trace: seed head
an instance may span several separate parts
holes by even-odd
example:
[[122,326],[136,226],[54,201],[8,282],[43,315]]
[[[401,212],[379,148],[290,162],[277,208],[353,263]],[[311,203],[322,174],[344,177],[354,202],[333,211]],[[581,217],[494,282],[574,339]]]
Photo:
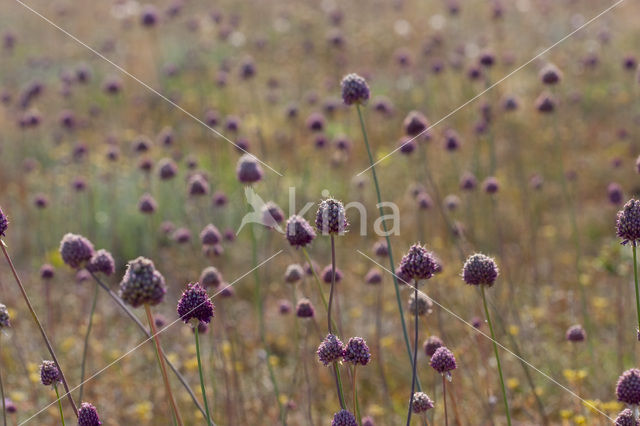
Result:
[[40,375],[42,384],[46,386],[50,386],[61,382],[61,375],[59,370],[55,362],[47,360],[43,361],[40,367]]
[[457,367],[455,358],[452,352],[446,347],[442,346],[435,351],[431,358],[430,362],[430,366],[435,369],[438,373],[444,374],[456,369]]
[[366,365],[369,363],[371,356],[369,348],[366,343],[364,339],[360,337],[351,337],[344,349],[343,357],[343,361],[347,363]]
[[316,236],[315,232],[309,223],[303,218],[297,215],[293,215],[288,219],[286,229],[286,238],[293,247],[304,247],[312,242]]
[[341,340],[336,336],[332,334],[328,334],[324,340],[322,341],[317,350],[318,360],[327,366],[342,359],[344,353],[345,347]]
[[332,198],[328,198],[320,202],[316,215],[315,224],[317,229],[322,235],[335,234],[341,235],[345,233],[349,225],[345,215],[345,210],[342,203]]
[[91,242],[83,236],[75,234],[68,233],[62,238],[59,250],[64,263],[73,268],[77,269],[83,267],[92,257],[94,253],[94,248]]
[[632,405],[636,405],[640,404],[640,369],[633,368],[626,371],[619,377],[616,388],[616,396],[619,401]]
[[465,282],[470,285],[485,285],[491,288],[499,274],[499,270],[494,259],[480,253],[476,253],[467,259],[463,267],[462,277]]
[[636,245],[636,243],[640,238],[640,201],[635,199],[631,199],[624,205],[623,209],[618,212],[616,225],[617,231],[617,236],[622,239],[622,244],[624,245],[630,242],[632,245]]
[[418,414],[425,412],[434,407],[434,403],[429,397],[428,395],[423,392],[416,392],[413,396],[412,405],[412,409],[413,413]]
[[135,307],[145,304],[156,305],[163,301],[166,291],[165,280],[161,273],[156,270],[153,262],[149,259],[143,257],[139,257],[129,262],[124,276],[120,284],[119,294],[123,301]]
[[83,402],[78,412],[78,426],[96,426],[103,425],[99,418],[96,408],[91,404],[87,402]]
[[90,260],[87,265],[87,269],[91,272],[96,273],[100,272],[108,276],[111,275],[115,272],[115,263],[111,253],[104,249],[100,249],[94,254]]
[[341,82],[342,94],[342,99],[346,105],[359,104],[366,104],[370,96],[370,90],[366,81],[364,78],[354,73],[351,73],[344,77]]
[[179,301],[177,308],[178,315],[185,323],[189,323],[193,318],[199,322],[209,323],[214,314],[214,308],[205,289],[197,282],[188,284],[187,288],[183,293]]

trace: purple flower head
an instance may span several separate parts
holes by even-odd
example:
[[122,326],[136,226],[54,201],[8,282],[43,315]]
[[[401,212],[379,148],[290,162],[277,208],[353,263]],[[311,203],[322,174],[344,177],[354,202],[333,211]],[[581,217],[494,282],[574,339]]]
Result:
[[358,426],[357,420],[354,415],[350,412],[344,409],[341,410],[341,411],[335,414],[332,421],[331,426]]
[[500,187],[499,188],[499,183],[497,179],[494,177],[488,177],[484,180],[483,184],[483,188],[486,193],[490,194],[494,194],[498,192]]
[[610,203],[614,205],[618,205],[622,203],[623,199],[623,188],[617,183],[613,182],[608,185],[607,190],[608,196]]
[[412,293],[409,299],[408,306],[409,314],[414,315],[417,313],[418,316],[423,316],[432,312],[433,303],[429,297],[422,293],[418,293],[417,303],[414,293]]
[[8,219],[0,207],[0,236],[6,236],[5,234],[8,228]]
[[289,314],[292,310],[292,305],[290,301],[286,299],[281,299],[279,302],[279,310],[280,314],[285,315]]
[[317,229],[322,235],[335,234],[341,235],[345,233],[349,225],[345,215],[345,210],[342,203],[332,198],[328,198],[320,202],[316,215],[315,224]]
[[37,208],[42,209],[46,208],[48,206],[49,202],[48,198],[43,194],[37,194],[34,198],[34,204]]
[[373,244],[372,250],[375,255],[379,257],[387,257],[389,253],[387,242],[383,240],[379,240]]
[[40,270],[40,275],[43,280],[49,280],[53,278],[55,274],[55,270],[52,265],[48,264],[43,264]]
[[421,112],[413,110],[409,112],[403,122],[403,127],[406,135],[411,137],[415,137],[421,134],[427,130],[429,126],[429,123],[426,117]]
[[278,228],[279,224],[283,222],[285,218],[283,210],[275,203],[269,200],[262,208],[262,222],[266,227],[271,228]]
[[3,304],[0,303],[0,330],[10,327],[10,315],[9,315],[7,307]]
[[362,426],[375,426],[375,423],[372,417],[368,416],[367,416],[363,418],[362,419]]
[[76,269],[84,266],[92,257],[94,253],[94,248],[91,242],[83,236],[75,234],[67,233],[61,240],[59,252],[60,252],[63,262],[69,266]]
[[120,284],[119,295],[126,303],[134,307],[140,306],[144,304],[152,305],[156,305],[162,302],[166,291],[165,280],[161,273],[156,270],[153,262],[149,259],[142,257],[138,257],[128,263],[126,272]]
[[485,285],[489,287],[493,285],[499,274],[499,269],[494,259],[480,253],[476,253],[468,257],[463,267],[462,277],[465,282],[470,285]]
[[417,144],[414,138],[407,136],[403,136],[397,143],[397,147],[399,150],[401,154],[405,154],[408,155],[412,154],[415,150],[417,146]]
[[174,161],[168,158],[166,158],[159,161],[158,166],[158,172],[160,179],[164,180],[168,180],[173,178],[177,174],[178,168]]
[[[332,281],[332,271],[333,273],[332,265],[328,265],[321,271],[320,275],[321,279],[327,284],[330,284]],[[342,280],[343,276],[343,274],[341,270],[337,268],[336,267],[335,274],[335,282],[338,283]]]
[[96,408],[91,404],[84,401],[78,411],[78,426],[98,426],[103,425],[99,418]]
[[353,337],[349,339],[349,340],[344,349],[343,357],[343,361],[347,363],[366,365],[369,363],[371,356],[369,348],[366,343],[364,339],[360,337]]
[[207,224],[200,233],[200,240],[203,245],[214,245],[218,244],[222,241],[222,237],[220,232],[217,227],[212,224]]
[[291,264],[287,266],[284,276],[285,282],[290,283],[295,283],[301,280],[304,275],[304,270],[300,265],[296,264]]
[[183,293],[178,303],[177,310],[179,316],[185,323],[189,323],[192,320],[196,320],[199,322],[209,323],[214,314],[214,308],[205,289],[197,282],[188,284],[187,288]]
[[236,171],[238,181],[242,183],[249,184],[257,182],[261,180],[263,176],[263,171],[257,159],[253,155],[249,154],[243,154],[238,161]]
[[306,298],[303,298],[298,301],[296,308],[296,313],[297,317],[302,318],[312,318],[315,314],[315,310],[310,300]]
[[222,275],[214,266],[210,266],[205,268],[202,272],[200,276],[199,283],[206,288],[211,287],[217,288],[223,281]]
[[442,341],[439,337],[435,336],[430,336],[424,341],[423,346],[426,356],[431,357],[432,357],[435,352],[438,348],[443,347],[444,345]]
[[209,184],[203,175],[199,173],[196,173],[189,178],[188,183],[188,191],[189,195],[194,196],[200,196],[205,195],[209,193]]
[[179,244],[183,244],[187,243],[192,240],[191,239],[191,232],[188,228],[182,227],[175,230],[172,236],[173,240]]
[[477,180],[475,176],[471,173],[469,172],[465,172],[462,176],[460,180],[460,188],[463,190],[470,191],[475,189],[477,185]]
[[456,361],[454,356],[452,352],[446,347],[442,346],[437,349],[431,357],[430,364],[431,367],[441,374],[445,374],[457,368]]
[[413,244],[410,248],[407,254],[402,259],[398,268],[398,271],[402,271],[403,277],[415,280],[430,279],[436,270],[436,263],[432,254],[419,244]]
[[371,268],[364,277],[365,283],[374,285],[379,284],[382,282],[382,274],[380,270],[376,268]]
[[59,369],[54,361],[45,360],[47,361],[43,361],[40,367],[40,373],[41,383],[46,386],[54,385],[62,381],[61,376]]
[[141,196],[141,197],[138,203],[138,208],[140,212],[146,214],[150,214],[154,213],[157,208],[157,204],[154,198],[150,194],[146,193]]
[[428,395],[422,392],[416,392],[413,394],[412,407],[413,413],[418,414],[425,412],[430,409],[434,408],[434,404]]
[[633,368],[626,371],[619,377],[616,388],[616,394],[618,401],[620,401],[630,405],[636,405],[640,404],[640,369]]
[[556,106],[556,102],[552,95],[546,92],[544,92],[536,99],[535,104],[537,110],[542,113],[551,113],[555,110]]
[[17,408],[15,404],[10,398],[6,397],[5,396],[4,402],[7,413],[11,413],[12,414],[17,412]]
[[122,84],[120,80],[116,77],[110,77],[104,82],[103,86],[103,90],[108,94],[115,95],[119,93],[122,89]]
[[617,231],[617,236],[622,239],[622,244],[624,245],[630,242],[632,245],[636,245],[637,241],[640,240],[640,201],[635,199],[631,199],[624,205],[623,209],[618,212],[617,217],[616,229]]
[[87,264],[87,268],[90,272],[95,273],[99,272],[104,274],[108,276],[113,274],[115,271],[115,263],[111,253],[104,249],[100,249],[94,254]]
[[370,96],[370,90],[366,81],[364,78],[354,73],[351,73],[344,77],[341,82],[342,94],[342,99],[346,105],[359,104],[366,104]]
[[222,207],[226,205],[228,201],[228,199],[225,193],[221,191],[217,191],[217,192],[213,194],[212,200],[215,207]]
[[144,6],[142,11],[140,20],[142,25],[146,27],[152,27],[156,25],[158,20],[158,14],[156,8],[152,5],[149,4]]
[[302,217],[297,215],[293,215],[288,219],[286,227],[286,238],[293,247],[304,247],[312,242],[316,235],[314,230],[308,222]]
[[341,360],[344,353],[345,347],[341,340],[336,336],[332,334],[328,334],[324,340],[322,341],[317,350],[318,359],[326,366],[330,365]]
[[569,327],[567,331],[566,332],[566,339],[571,342],[581,342],[585,340],[586,338],[586,333],[582,326],[580,325],[574,325],[570,327]]
[[543,84],[550,85],[554,85],[560,82],[562,78],[562,74],[560,70],[556,66],[552,64],[547,64],[540,72],[540,79]]
[[306,121],[306,125],[308,129],[314,132],[319,132],[324,129],[325,121],[324,116],[318,112],[314,112],[309,115]]
[[637,421],[634,414],[632,410],[628,408],[626,408],[618,414],[615,420],[615,426],[636,426],[640,425],[640,422]]

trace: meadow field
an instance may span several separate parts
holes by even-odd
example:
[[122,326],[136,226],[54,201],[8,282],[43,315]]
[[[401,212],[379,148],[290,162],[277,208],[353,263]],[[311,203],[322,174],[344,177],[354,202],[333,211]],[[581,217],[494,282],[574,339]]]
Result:
[[160,0],[150,4],[135,1],[1,0],[0,15],[0,407],[3,425],[326,425],[339,426],[640,425],[640,301],[636,249],[640,235],[640,109],[640,3],[636,0]]

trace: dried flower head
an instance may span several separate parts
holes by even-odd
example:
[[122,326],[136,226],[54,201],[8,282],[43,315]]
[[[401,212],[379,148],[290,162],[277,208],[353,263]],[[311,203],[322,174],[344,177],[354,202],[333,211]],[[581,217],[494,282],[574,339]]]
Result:
[[166,290],[164,277],[156,270],[153,262],[149,259],[143,257],[139,257],[129,262],[124,276],[120,284],[119,294],[123,301],[135,307],[145,304],[152,305],[156,305],[163,301]]

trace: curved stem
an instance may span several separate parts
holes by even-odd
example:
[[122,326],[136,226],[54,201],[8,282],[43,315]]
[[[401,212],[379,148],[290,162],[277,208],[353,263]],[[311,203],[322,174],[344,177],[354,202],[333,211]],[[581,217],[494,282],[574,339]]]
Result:
[[85,335],[83,353],[81,365],[81,376],[80,381],[79,394],[78,399],[82,402],[83,391],[85,374],[86,361],[88,352],[89,340],[90,335],[92,328],[93,318],[97,303],[99,291],[98,285],[96,284],[89,316],[89,320],[86,333]]
[[62,425],[63,426],[65,426],[65,422],[64,417],[62,406],[58,389],[56,384],[53,385],[57,398],[57,400],[60,414]]
[[183,424],[174,398],[171,389],[166,370],[162,348],[161,348],[158,335],[150,308],[148,304],[145,304],[144,306],[151,331],[152,337],[155,344],[156,353],[160,368],[167,396],[178,426],[182,426]]
[[495,356],[501,384],[506,417],[508,425],[511,426],[511,421],[509,407],[506,394],[506,390],[499,356],[497,344],[495,338],[493,327],[490,316],[486,300],[485,291],[485,286],[481,286],[481,291],[485,313],[490,330]]
[[23,285],[20,279],[8,253],[4,241],[0,240],[0,246],[7,261],[17,284],[31,314],[34,321],[38,327],[49,352],[59,371],[63,385],[67,398],[73,409],[76,417],[78,413],[77,407],[70,392],[67,381],[57,357],[42,325],[27,295]]
[[442,375],[443,395],[444,410],[445,420],[445,426],[448,426],[448,413],[447,409],[446,392],[446,379],[444,374]]
[[[96,282],[124,311],[127,315],[149,339],[152,335],[149,331],[137,317],[125,303],[105,284],[94,274],[90,272],[90,273]],[[206,412],[197,399],[193,391],[182,374],[177,369],[173,364],[163,352],[164,359],[190,396],[191,396],[192,400],[203,416],[206,416]]]
[[416,382],[417,359],[418,337],[418,328],[419,324],[418,317],[418,280],[414,280],[414,303],[415,307],[414,314],[415,318],[414,331],[414,349],[412,367],[411,397],[410,398],[406,425],[409,426],[411,421],[412,409],[412,405],[414,397],[415,386]]
[[201,361],[200,349],[199,336],[199,324],[194,327],[194,331],[196,344],[196,350],[198,366],[199,373],[202,393],[206,412],[207,425],[212,425],[211,418],[207,398],[204,379],[203,375],[203,371]]
[[[387,245],[390,267],[391,272],[395,289],[396,297],[403,333],[403,335],[409,359],[413,366],[412,350],[405,322],[401,297],[396,275],[391,244],[385,220],[381,220]],[[382,200],[378,181],[375,169],[373,155],[372,155],[365,127],[360,105],[356,105],[362,132],[369,160],[377,196],[379,213],[379,217],[383,218],[384,214],[382,206]],[[421,390],[421,386],[418,379],[417,384],[418,390]]]
[[637,256],[636,251],[636,243],[632,241],[633,263],[635,288],[636,302],[637,313],[638,323],[638,336],[640,336],[640,294],[638,280]]

